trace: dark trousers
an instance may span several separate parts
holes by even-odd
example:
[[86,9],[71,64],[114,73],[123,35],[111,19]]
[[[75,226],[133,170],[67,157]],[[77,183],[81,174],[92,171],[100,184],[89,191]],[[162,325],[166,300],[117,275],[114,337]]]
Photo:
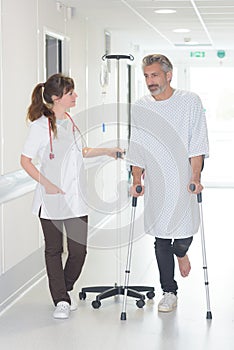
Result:
[[192,242],[193,237],[182,239],[175,239],[173,242],[172,239],[167,239],[155,238],[155,250],[156,258],[159,270],[160,279],[161,287],[164,292],[172,292],[175,294],[177,293],[178,285],[174,278],[174,268],[175,270],[174,254],[178,257],[184,257],[186,254]]
[[[56,306],[59,301],[66,301],[71,304],[69,295],[67,292],[72,290],[75,283],[80,276],[87,252],[86,250],[87,244],[87,222],[88,216],[78,218],[74,218],[63,220],[49,220],[40,218],[42,229],[44,234],[45,244],[45,259],[47,272],[49,283],[49,287],[53,301]],[[63,225],[65,226],[66,232],[68,255],[64,267],[63,266],[62,258],[63,248]]]

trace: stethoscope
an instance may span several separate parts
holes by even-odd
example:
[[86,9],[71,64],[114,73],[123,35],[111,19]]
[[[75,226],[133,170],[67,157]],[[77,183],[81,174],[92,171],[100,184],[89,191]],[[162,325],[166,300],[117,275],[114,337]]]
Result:
[[[66,112],[66,116],[69,118],[72,123],[72,131],[74,139],[74,142],[79,152],[83,151],[82,150],[77,143],[77,140],[75,136],[77,130],[81,138],[82,148],[85,147],[86,147],[86,142],[78,127],[70,115]],[[49,159],[51,159],[51,160],[55,158],[55,153],[54,155],[53,148],[52,133],[51,124],[49,118],[48,119],[49,134],[50,144],[50,148]]]

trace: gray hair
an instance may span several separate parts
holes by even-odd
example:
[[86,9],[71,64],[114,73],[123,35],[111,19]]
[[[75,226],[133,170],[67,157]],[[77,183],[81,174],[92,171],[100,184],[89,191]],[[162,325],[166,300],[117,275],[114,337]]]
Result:
[[160,54],[152,54],[145,56],[142,61],[142,66],[143,70],[146,66],[149,66],[155,63],[159,63],[163,71],[166,73],[173,70],[173,66],[169,59],[165,56]]

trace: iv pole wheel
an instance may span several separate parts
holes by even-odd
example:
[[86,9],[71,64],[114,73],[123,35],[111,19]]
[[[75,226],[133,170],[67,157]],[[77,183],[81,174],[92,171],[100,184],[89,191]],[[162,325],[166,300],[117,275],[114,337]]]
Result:
[[86,298],[86,293],[84,292],[80,292],[79,295],[79,299],[81,300],[85,300]]
[[153,299],[155,295],[155,293],[153,292],[147,292],[146,296],[147,296],[148,299]]
[[136,304],[138,308],[143,308],[145,304],[145,302],[144,301],[140,299],[140,300],[137,301]]
[[101,302],[97,300],[94,300],[92,303],[92,307],[95,309],[97,309],[101,306]]

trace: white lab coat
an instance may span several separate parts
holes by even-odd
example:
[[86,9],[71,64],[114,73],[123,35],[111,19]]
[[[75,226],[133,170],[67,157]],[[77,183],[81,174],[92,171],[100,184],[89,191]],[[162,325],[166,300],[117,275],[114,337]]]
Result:
[[63,190],[66,194],[46,194],[45,189],[42,185],[38,183],[35,191],[32,209],[33,214],[38,215],[40,207],[41,209],[40,218],[59,220],[88,215],[88,210],[86,192],[86,180],[84,170],[82,151],[82,145],[80,135],[76,129],[74,133],[72,122],[68,119],[61,124],[57,124],[57,136],[55,139],[52,132],[54,160],[49,158],[50,150],[48,120],[45,116],[43,116],[30,124],[29,133],[23,148],[22,154],[33,159],[37,158],[39,162],[40,172],[53,183]]

